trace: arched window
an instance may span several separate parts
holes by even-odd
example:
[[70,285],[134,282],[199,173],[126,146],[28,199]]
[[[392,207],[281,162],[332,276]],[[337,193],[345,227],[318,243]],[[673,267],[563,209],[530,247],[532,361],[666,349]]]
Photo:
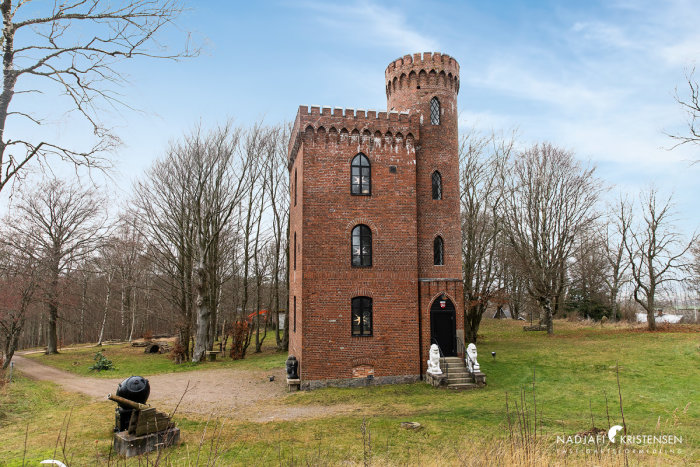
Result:
[[430,102],[430,116],[432,125],[440,125],[440,103],[437,97],[433,97]]
[[441,175],[439,171],[434,171],[432,175],[432,199],[437,200],[442,199],[442,180]]
[[352,266],[357,267],[368,267],[372,265],[372,242],[371,231],[369,227],[365,225],[357,225],[352,229],[351,250],[352,259],[351,262]]
[[351,327],[352,336],[372,336],[372,298],[368,297],[353,297],[351,304]]
[[371,167],[369,161],[365,155],[359,152],[353,159],[351,163],[351,194],[356,195],[371,195]]
[[434,265],[444,265],[444,243],[442,238],[439,236],[434,239]]

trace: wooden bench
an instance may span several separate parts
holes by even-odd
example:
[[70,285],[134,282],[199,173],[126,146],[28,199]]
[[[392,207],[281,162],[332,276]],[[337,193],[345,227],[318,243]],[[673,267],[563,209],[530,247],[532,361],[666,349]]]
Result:
[[293,390],[300,390],[300,386],[301,380],[299,379],[291,379],[287,378],[288,392],[292,392],[293,388],[295,389]]
[[207,355],[209,361],[213,362],[216,361],[217,355],[221,353],[223,353],[219,351],[206,351],[206,355]]

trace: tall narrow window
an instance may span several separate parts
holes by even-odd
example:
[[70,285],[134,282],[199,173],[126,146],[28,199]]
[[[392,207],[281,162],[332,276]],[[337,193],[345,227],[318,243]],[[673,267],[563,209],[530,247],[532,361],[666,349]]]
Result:
[[353,228],[351,237],[351,264],[355,267],[368,267],[372,265],[372,240],[371,231],[369,227],[365,225],[358,225]]
[[294,206],[298,205],[297,204],[297,170],[295,167],[294,180]]
[[440,103],[437,97],[433,97],[430,102],[430,116],[432,125],[440,125]]
[[364,154],[360,153],[354,157],[351,163],[351,194],[356,195],[371,195],[371,167],[368,159]]
[[296,270],[297,258],[297,236],[295,231],[294,233],[294,244],[293,249],[294,247],[293,254],[293,269]]
[[437,200],[442,199],[442,180],[440,172],[434,171],[432,175],[432,199]]
[[293,299],[293,332],[296,332],[297,318],[297,305],[296,296],[294,296]]
[[352,336],[372,336],[372,298],[368,297],[354,297],[351,302]]
[[434,239],[434,265],[444,265],[444,246],[443,239],[439,236]]

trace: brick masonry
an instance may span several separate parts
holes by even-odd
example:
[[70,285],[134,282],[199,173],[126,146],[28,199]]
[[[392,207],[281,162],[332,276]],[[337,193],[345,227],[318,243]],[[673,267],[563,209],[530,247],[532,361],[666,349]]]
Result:
[[[459,64],[449,55],[425,53],[406,56],[391,63],[384,73],[389,112],[300,106],[289,143],[290,202],[290,353],[298,358],[302,387],[310,388],[328,385],[362,385],[370,375],[372,384],[416,380],[425,370],[431,338],[430,308],[434,300],[444,296],[455,304],[457,335],[463,335],[460,228],[459,215],[459,176],[456,96],[459,88]],[[373,336],[359,337],[351,336],[351,298],[368,295],[373,301]],[[372,233],[372,267],[351,267],[351,230],[358,224],[368,225]],[[371,196],[352,195],[350,189],[350,161],[361,151],[371,162]],[[433,266],[433,241],[438,234],[444,239],[445,265]],[[443,198],[433,201],[431,176],[436,169],[442,176]],[[441,103],[440,125],[432,125],[430,119],[430,100],[436,96]]]

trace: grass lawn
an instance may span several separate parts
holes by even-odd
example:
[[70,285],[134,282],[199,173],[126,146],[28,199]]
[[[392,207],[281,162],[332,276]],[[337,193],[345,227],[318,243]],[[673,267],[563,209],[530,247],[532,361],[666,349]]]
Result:
[[[625,421],[630,435],[674,435],[682,438],[682,444],[646,446],[649,452],[639,453],[639,446],[628,446],[629,464],[690,464],[700,462],[700,327],[685,326],[654,333],[608,326],[601,328],[556,321],[554,336],[522,331],[522,322],[485,320],[480,331],[479,360],[487,378],[487,388],[461,392],[431,388],[424,383],[345,389],[332,388],[291,394],[280,403],[301,411],[307,406],[331,406],[342,404],[355,409],[340,415],[313,419],[261,423],[176,416],[185,443],[169,452],[168,464],[185,465],[205,465],[210,451],[216,451],[221,465],[361,464],[369,459],[374,464],[442,465],[532,463],[624,465],[623,453],[586,454],[591,445],[578,446],[579,452],[562,454],[561,449],[578,447],[557,445],[556,438],[591,430],[591,415],[597,428],[608,429],[609,425],[622,424],[616,377],[616,365],[619,369]],[[114,405],[63,392],[53,385],[20,379],[0,392],[0,465],[21,465],[27,431],[27,459],[34,461],[52,457],[64,419],[70,414],[66,454],[71,466],[107,462]],[[514,424],[514,401],[520,406],[522,390],[533,420],[533,368],[536,373],[536,394],[539,441],[527,443],[528,449],[510,445],[505,404],[507,392]],[[220,365],[282,365],[282,354],[262,355],[243,362],[224,362]],[[423,426],[417,431],[402,429],[401,421],[417,421]],[[134,373],[149,374],[142,365]],[[57,457],[63,459],[60,446]]]
[[[219,355],[216,362],[195,363],[187,362],[178,365],[174,363],[168,354],[146,354],[143,347],[133,347],[129,344],[105,345],[101,347],[88,346],[65,350],[58,354],[48,355],[41,353],[32,353],[25,356],[36,360],[44,364],[79,375],[106,378],[125,378],[135,374],[146,376],[164,373],[190,371],[200,369],[209,369],[233,367],[251,369],[256,368],[265,370],[284,366],[287,356],[287,352],[277,352],[274,337],[268,334],[268,338],[264,341],[261,353],[254,353],[254,343],[248,348],[247,357],[243,360],[233,360],[229,357]],[[115,369],[104,371],[93,371],[89,369],[94,363],[94,356],[100,350],[114,365]]]

